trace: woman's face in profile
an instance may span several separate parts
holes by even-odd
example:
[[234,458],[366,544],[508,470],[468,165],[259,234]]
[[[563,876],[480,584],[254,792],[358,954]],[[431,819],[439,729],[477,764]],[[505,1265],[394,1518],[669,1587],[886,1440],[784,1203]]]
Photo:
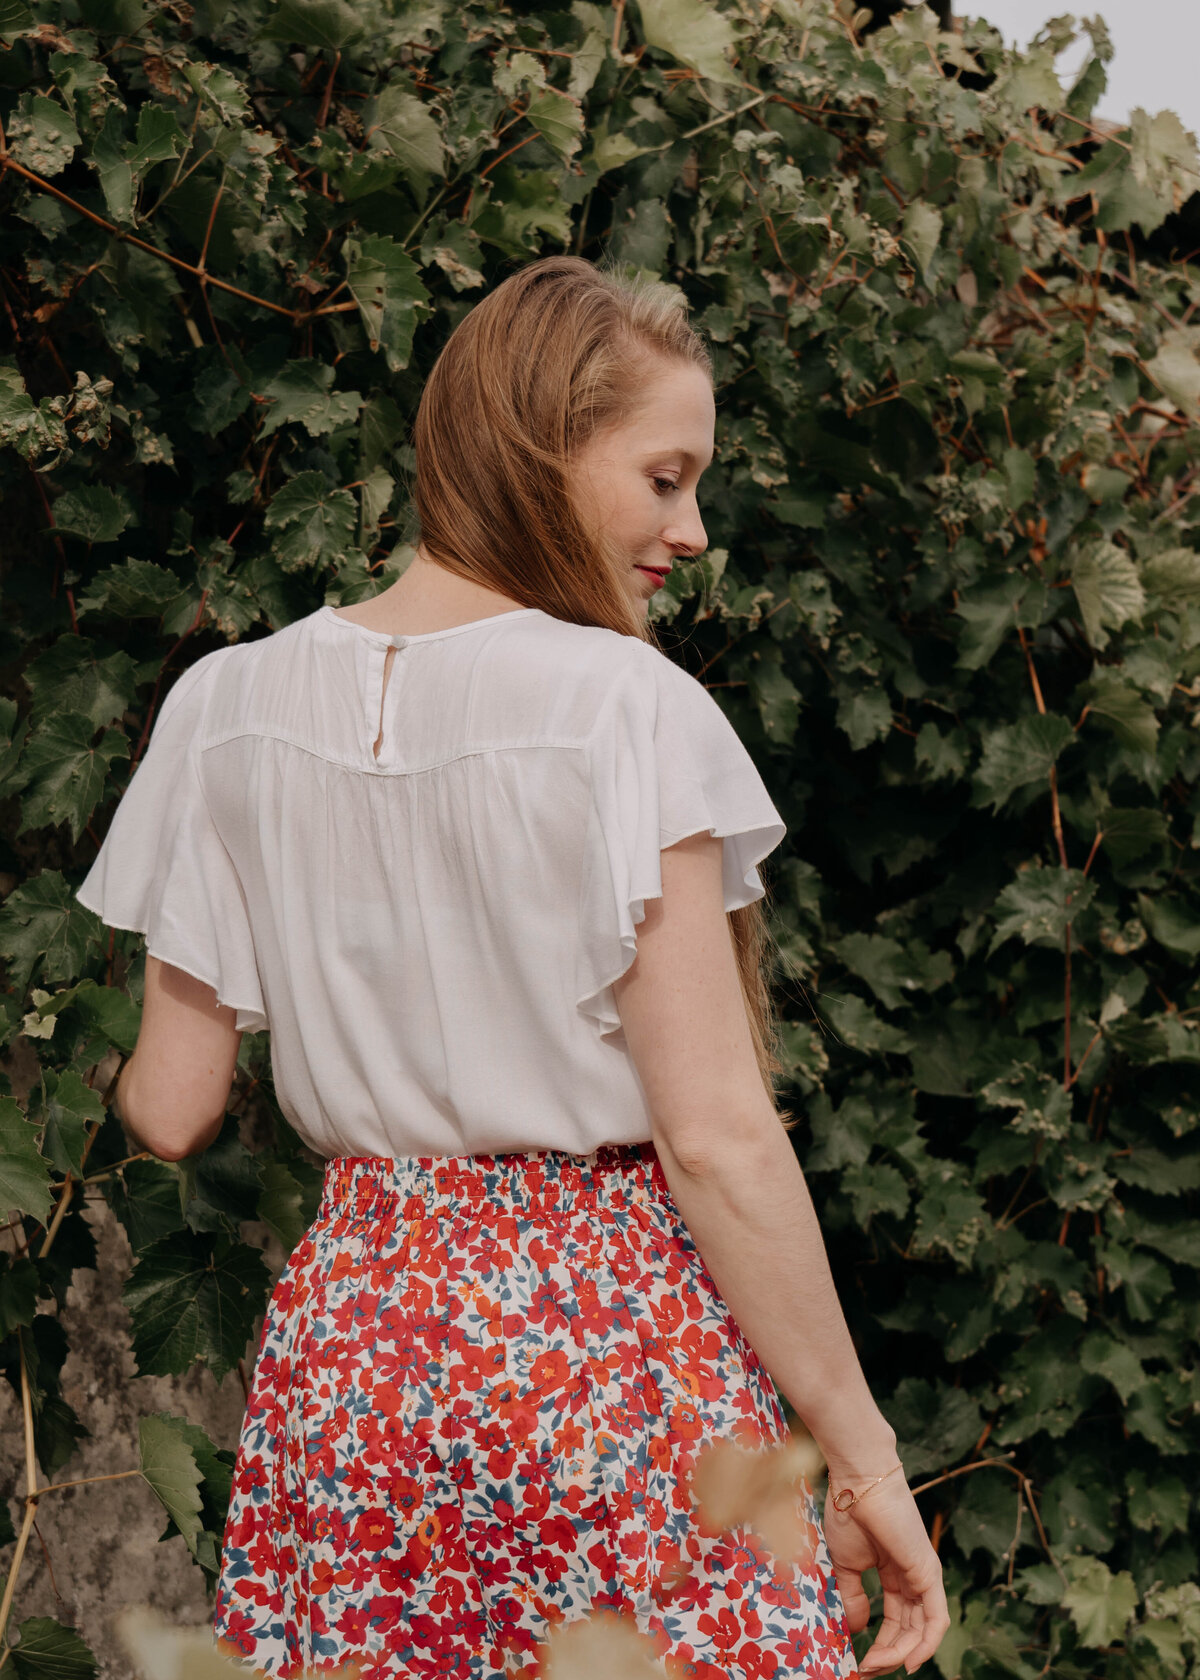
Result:
[[655,358],[648,360],[639,401],[632,413],[619,425],[596,435],[574,457],[570,468],[580,511],[592,528],[604,531],[627,563],[627,586],[634,599],[647,604],[677,559],[700,553],[708,546],[696,499],[697,484],[714,453],[715,403],[710,380],[699,367]]

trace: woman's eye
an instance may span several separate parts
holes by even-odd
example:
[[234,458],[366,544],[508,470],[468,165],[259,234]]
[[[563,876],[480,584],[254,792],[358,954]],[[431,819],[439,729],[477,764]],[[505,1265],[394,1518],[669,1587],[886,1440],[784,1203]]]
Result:
[[659,477],[655,477],[652,481],[656,488],[657,493],[661,495],[665,493],[663,486],[668,490],[673,490],[679,488],[675,481]]

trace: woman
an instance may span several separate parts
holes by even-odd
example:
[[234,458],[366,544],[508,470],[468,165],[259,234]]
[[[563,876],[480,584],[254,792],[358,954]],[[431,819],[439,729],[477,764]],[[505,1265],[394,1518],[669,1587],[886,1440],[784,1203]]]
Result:
[[[535,261],[497,287],[453,331],[426,385],[414,429],[421,546],[399,580],[365,603],[321,608],[265,639],[212,651],[175,682],[80,898],[110,923],[148,934],[144,1022],[117,1094],[123,1120],[148,1149],[170,1160],[198,1153],[220,1130],[242,1031],[270,1029],[277,1097],[292,1126],[327,1163],[319,1215],[293,1252],[269,1302],[239,1447],[213,1626],[222,1646],[272,1676],[356,1662],[364,1676],[533,1674],[547,1630],[605,1607],[631,1616],[673,1675],[839,1677],[856,1671],[850,1636],[869,1620],[861,1572],[879,1567],[885,1614],[863,1671],[919,1666],[948,1626],[939,1565],[850,1342],[804,1181],[773,1099],[760,863],[786,832],[752,762],[711,694],[656,647],[645,608],[674,561],[706,547],[695,491],[715,445],[711,363],[671,287],[627,284],[576,258]],[[788,1439],[779,1389],[814,1434],[831,1471],[823,1522],[804,1483],[812,1559],[773,1558],[750,1530],[714,1533],[692,1501],[688,1475],[703,1444],[725,1436],[761,1449]]]

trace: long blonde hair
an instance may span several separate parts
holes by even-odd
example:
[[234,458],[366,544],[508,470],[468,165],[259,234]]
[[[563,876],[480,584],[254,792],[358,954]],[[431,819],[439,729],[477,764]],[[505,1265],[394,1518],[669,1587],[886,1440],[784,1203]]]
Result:
[[[650,357],[691,364],[712,378],[711,355],[686,317],[686,302],[676,289],[657,281],[631,278],[565,254],[531,262],[501,283],[454,328],[425,383],[414,426],[416,479],[414,495],[424,553],[448,570],[572,623],[600,626],[660,645],[626,586],[622,559],[602,532],[588,528],[572,497],[569,461],[596,433],[621,423],[634,410]],[[777,1104],[773,1080],[781,1068],[770,984],[773,947],[763,899],[727,914],[762,1081],[786,1129],[797,1122]]]

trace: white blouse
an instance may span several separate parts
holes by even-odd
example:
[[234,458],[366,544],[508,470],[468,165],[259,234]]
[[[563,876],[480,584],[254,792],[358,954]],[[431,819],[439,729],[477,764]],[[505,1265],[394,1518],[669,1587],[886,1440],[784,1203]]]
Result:
[[[661,896],[660,849],[701,830],[722,837],[726,910],[764,896],[756,866],[787,832],[741,739],[704,685],[649,643],[604,628],[575,625],[531,606],[422,635],[391,635],[356,624],[324,606],[264,639],[216,649],[193,664],[171,687],[99,853],[76,896],[108,925],[145,933],[148,952],[211,985],[242,1031],[270,1031],[275,1089],[286,1119],[317,1154],[445,1155],[555,1149],[578,1153],[651,1138],[650,1116],[614,1003],[612,982],[632,965],[646,899]],[[399,649],[382,693],[388,648]]]

